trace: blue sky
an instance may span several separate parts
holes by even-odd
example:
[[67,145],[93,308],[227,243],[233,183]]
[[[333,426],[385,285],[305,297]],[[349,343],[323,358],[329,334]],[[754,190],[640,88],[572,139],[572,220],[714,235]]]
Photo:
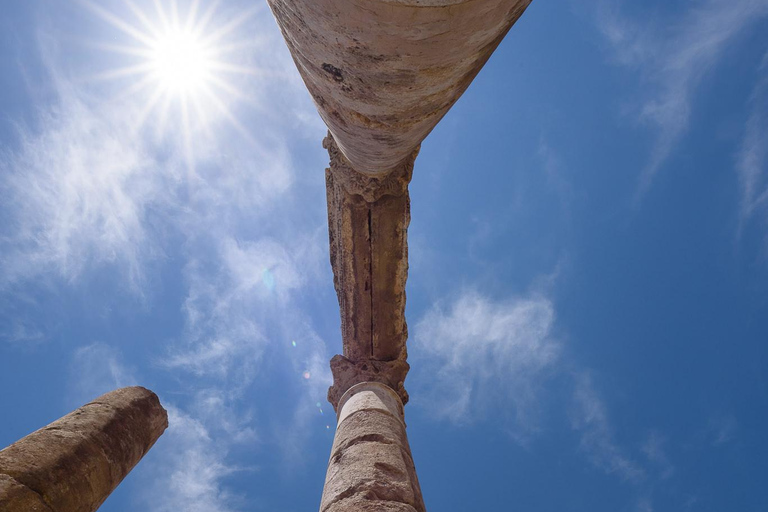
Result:
[[[607,511],[765,511],[768,500],[768,38],[768,0],[539,2],[532,4],[470,88],[424,143],[413,177],[408,304],[411,403],[406,407],[409,437],[429,510]],[[171,427],[104,506],[102,511],[307,511],[318,507],[335,422],[324,395],[330,382],[328,358],[341,351],[338,310],[328,258],[322,139],[325,132],[264,2],[221,1],[204,31],[228,51],[215,75],[215,92],[185,111],[182,93],[165,93],[134,66],[144,64],[135,30],[163,24],[151,0],[88,3],[36,0],[7,3],[0,24],[0,354],[0,445],[6,445],[112,388],[139,383],[156,391],[170,414]],[[190,4],[178,0],[182,19]],[[202,1],[197,21],[211,3]]]

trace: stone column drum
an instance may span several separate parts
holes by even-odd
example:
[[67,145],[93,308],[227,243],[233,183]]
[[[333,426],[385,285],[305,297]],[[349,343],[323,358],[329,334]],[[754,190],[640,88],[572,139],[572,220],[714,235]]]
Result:
[[403,414],[403,405],[397,393],[384,384],[376,382],[363,382],[353,386],[344,394],[339,403],[337,428],[326,477],[320,512],[424,512],[425,508],[409,446]]
[[167,414],[156,394],[142,387],[127,387],[106,394],[0,451],[0,512],[94,512],[149,450],[168,426]]

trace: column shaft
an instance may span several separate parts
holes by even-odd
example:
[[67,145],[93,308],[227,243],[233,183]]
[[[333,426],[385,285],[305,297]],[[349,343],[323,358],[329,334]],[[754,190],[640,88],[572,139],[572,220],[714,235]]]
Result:
[[339,403],[338,422],[319,512],[426,512],[407,437],[405,424],[403,420],[403,405],[397,393],[387,386],[377,382],[363,382],[351,387],[344,395]]
[[129,387],[110,392],[0,451],[0,512],[94,512],[148,451],[168,426],[167,414],[154,393],[142,387]]
[[339,399],[354,384],[367,381],[382,382],[396,391],[404,404],[409,400],[403,383],[409,368],[406,359],[407,324],[405,318],[405,288],[408,271],[407,231],[410,220],[410,203],[408,189],[418,148],[397,168],[383,176],[367,176],[354,169],[329,134],[323,143],[330,155],[330,165],[326,172],[330,251],[330,256],[340,308],[343,355],[334,357],[330,363],[335,382],[329,391],[329,400],[337,409]]

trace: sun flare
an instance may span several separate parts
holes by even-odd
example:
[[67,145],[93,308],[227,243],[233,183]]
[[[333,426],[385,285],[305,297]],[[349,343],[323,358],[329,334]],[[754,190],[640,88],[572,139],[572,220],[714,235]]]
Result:
[[121,12],[114,12],[91,0],[80,0],[96,15],[123,34],[123,44],[99,44],[98,46],[122,56],[118,61],[123,65],[93,77],[100,80],[113,80],[125,85],[123,96],[140,99],[141,108],[133,121],[137,130],[145,125],[150,117],[154,116],[152,124],[155,135],[160,138],[182,135],[189,166],[194,164],[194,138],[198,132],[212,135],[212,122],[222,118],[248,139],[251,139],[231,110],[233,101],[248,101],[238,87],[237,77],[258,77],[257,70],[238,63],[250,43],[236,39],[239,28],[257,12],[257,8],[234,14],[234,18],[224,19],[216,13],[217,1],[193,0],[124,0]]
[[149,58],[152,68],[152,73],[159,86],[171,93],[184,94],[191,94],[208,85],[212,77],[213,65],[213,51],[205,46],[204,42],[191,31],[177,29],[161,35],[152,46]]

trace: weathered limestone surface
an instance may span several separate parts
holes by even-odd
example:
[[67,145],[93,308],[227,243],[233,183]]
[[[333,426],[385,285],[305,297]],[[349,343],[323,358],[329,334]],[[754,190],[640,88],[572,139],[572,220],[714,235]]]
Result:
[[94,512],[146,453],[168,426],[167,414],[154,393],[142,387],[127,387],[108,393],[0,451],[0,512]]
[[373,382],[358,383],[347,391],[339,404],[338,423],[328,468],[320,512],[356,512],[361,511],[424,512],[425,508],[409,446],[403,416],[403,405],[396,393],[385,385]]
[[407,249],[407,231],[410,220],[410,204],[408,189],[418,148],[402,163],[386,175],[367,176],[357,172],[336,145],[330,133],[323,143],[329,152],[331,163],[326,172],[329,225],[330,254],[334,275],[334,284],[339,298],[344,355],[333,358],[331,365],[334,376],[334,384],[329,391],[329,399],[335,408],[341,396],[351,385],[365,381],[380,381],[397,391],[404,404],[409,399],[403,385],[408,368],[406,361],[407,327],[405,317],[405,288],[408,270]]
[[530,0],[268,0],[299,71],[325,122],[341,150],[358,171],[370,174],[386,173],[409,156],[466,89],[511,27],[528,6]]

